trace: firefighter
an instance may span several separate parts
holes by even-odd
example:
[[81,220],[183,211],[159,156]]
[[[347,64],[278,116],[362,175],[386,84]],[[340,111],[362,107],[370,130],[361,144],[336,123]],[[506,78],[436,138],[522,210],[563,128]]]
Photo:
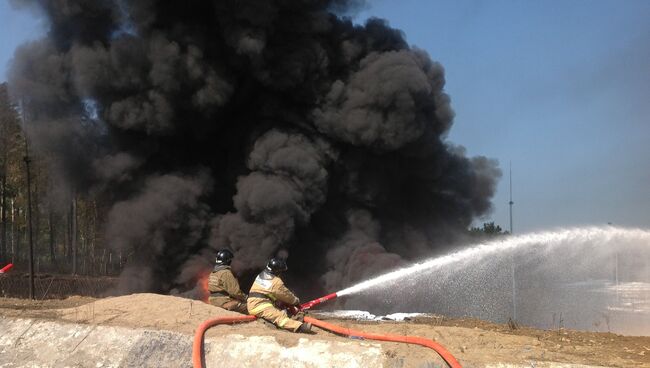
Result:
[[266,267],[256,278],[250,290],[247,304],[249,313],[272,323],[281,328],[295,332],[311,333],[311,324],[292,319],[287,314],[286,310],[282,310],[276,307],[276,305],[292,306],[299,306],[299,300],[284,284],[279,275],[287,270],[287,266],[285,260],[278,258],[273,258],[268,262]]
[[210,293],[209,299],[209,303],[216,306],[232,311],[248,314],[246,303],[246,296],[241,290],[238,282],[231,270],[230,265],[234,256],[230,250],[224,249],[217,252],[216,264],[212,273],[210,274],[208,282],[208,289]]

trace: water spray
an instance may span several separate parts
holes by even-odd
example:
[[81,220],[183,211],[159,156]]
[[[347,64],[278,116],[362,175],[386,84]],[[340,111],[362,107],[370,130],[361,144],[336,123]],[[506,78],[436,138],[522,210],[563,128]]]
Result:
[[488,255],[504,250],[513,250],[518,248],[540,244],[583,241],[593,239],[628,239],[641,240],[650,243],[650,231],[639,229],[629,229],[613,227],[602,228],[596,227],[561,229],[556,231],[542,232],[502,238],[497,240],[478,244],[466,249],[444,256],[434,258],[402,268],[396,270],[359,283],[337,292],[338,297],[359,293],[366,290],[381,286],[386,286],[400,279],[417,275],[446,266],[463,262],[472,259],[481,259]]
[[[616,259],[614,266],[618,267],[618,250],[606,245],[614,241],[618,244],[626,244],[630,242],[641,247],[650,246],[650,230],[607,226],[564,229],[497,238],[486,242],[480,243],[444,256],[431,258],[366,280],[294,307],[294,313],[314,308],[318,305],[337,298],[369,292],[371,290],[380,293],[404,282],[414,282],[420,278],[426,278],[440,273],[443,279],[451,273],[458,272],[464,277],[473,277],[486,272],[506,272],[502,267],[510,266],[508,259],[512,262],[513,255],[518,255],[523,264],[533,261],[538,262],[535,255],[549,257],[559,250],[563,257],[575,257],[576,254],[567,253],[567,248],[560,245],[588,246],[590,252],[600,249],[605,253],[599,253],[600,262],[608,262],[612,259]],[[489,312],[493,319],[502,320],[504,316],[522,318],[522,321],[536,325],[545,326],[543,322],[528,313],[524,302],[521,310],[517,304],[517,286],[514,282],[498,286],[503,288],[512,287],[513,306],[502,300],[488,296],[482,301],[492,308]],[[571,281],[571,275],[562,270],[542,269],[535,271],[545,275],[551,272],[558,272],[557,277],[566,277]],[[599,279],[586,278],[587,282],[607,280],[600,269],[596,274]],[[472,315],[471,309],[460,305],[456,313]],[[548,292],[563,298],[562,290],[548,289]],[[577,318],[592,323],[582,312]],[[555,287],[574,287],[569,284],[560,283]],[[607,296],[603,294],[598,300],[607,303]],[[468,268],[476,273],[461,274]],[[647,310],[647,317],[650,322],[650,303]],[[581,277],[572,281],[584,281]],[[618,301],[613,307],[620,308]],[[516,274],[524,280],[525,275]],[[442,288],[444,281],[436,286]],[[595,291],[585,289],[585,293]],[[476,293],[472,292],[473,297],[477,297]],[[505,292],[500,298],[506,297]]]
[[639,229],[630,229],[611,227],[604,228],[592,227],[582,228],[564,229],[556,231],[534,233],[505,238],[475,245],[475,246],[444,256],[431,259],[375,277],[344,289],[313,300],[300,305],[300,310],[306,310],[324,302],[343,296],[354,294],[382,285],[386,285],[399,279],[415,275],[447,265],[473,258],[483,257],[494,252],[505,249],[513,249],[533,244],[566,241],[576,241],[580,240],[602,238],[606,239],[615,237],[625,239],[625,238],[640,239],[650,242],[650,231]]

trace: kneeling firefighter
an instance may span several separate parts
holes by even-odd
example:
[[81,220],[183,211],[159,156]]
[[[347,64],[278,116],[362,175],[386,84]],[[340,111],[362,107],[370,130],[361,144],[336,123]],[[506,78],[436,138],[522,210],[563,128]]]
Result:
[[217,252],[216,264],[212,273],[210,274],[208,282],[208,289],[210,293],[209,299],[209,303],[216,306],[232,311],[248,314],[246,303],[246,296],[241,290],[238,282],[231,270],[230,265],[234,256],[230,250],[224,249]]
[[273,258],[268,262],[266,267],[256,278],[250,290],[247,303],[249,314],[254,315],[270,322],[281,328],[295,332],[309,333],[311,330],[311,324],[292,319],[287,314],[286,310],[279,309],[276,305],[293,306],[299,306],[299,300],[284,284],[279,275],[287,270],[286,262],[282,259],[278,258]]

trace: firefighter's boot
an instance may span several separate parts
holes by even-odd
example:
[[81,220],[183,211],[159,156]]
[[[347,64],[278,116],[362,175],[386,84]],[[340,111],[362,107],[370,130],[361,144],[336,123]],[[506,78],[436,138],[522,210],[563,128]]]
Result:
[[312,328],[312,324],[310,323],[304,323],[295,331],[298,332],[303,333],[310,334],[314,333],[311,328]]

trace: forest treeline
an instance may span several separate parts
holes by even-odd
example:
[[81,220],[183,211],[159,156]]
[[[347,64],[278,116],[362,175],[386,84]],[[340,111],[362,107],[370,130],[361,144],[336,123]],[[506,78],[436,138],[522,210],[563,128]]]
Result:
[[[91,198],[76,194],[73,188],[54,188],[54,181],[48,169],[48,159],[30,149],[23,127],[25,126],[19,103],[11,100],[6,82],[0,85],[0,267],[7,263],[14,263],[14,272],[26,272],[29,268],[29,221],[28,190],[31,189],[32,240],[34,249],[34,268],[37,273],[65,273],[83,275],[111,275],[119,272],[125,261],[125,255],[107,249],[101,240],[103,218],[106,214],[106,209],[98,198]],[[32,187],[28,188],[28,165]]]

